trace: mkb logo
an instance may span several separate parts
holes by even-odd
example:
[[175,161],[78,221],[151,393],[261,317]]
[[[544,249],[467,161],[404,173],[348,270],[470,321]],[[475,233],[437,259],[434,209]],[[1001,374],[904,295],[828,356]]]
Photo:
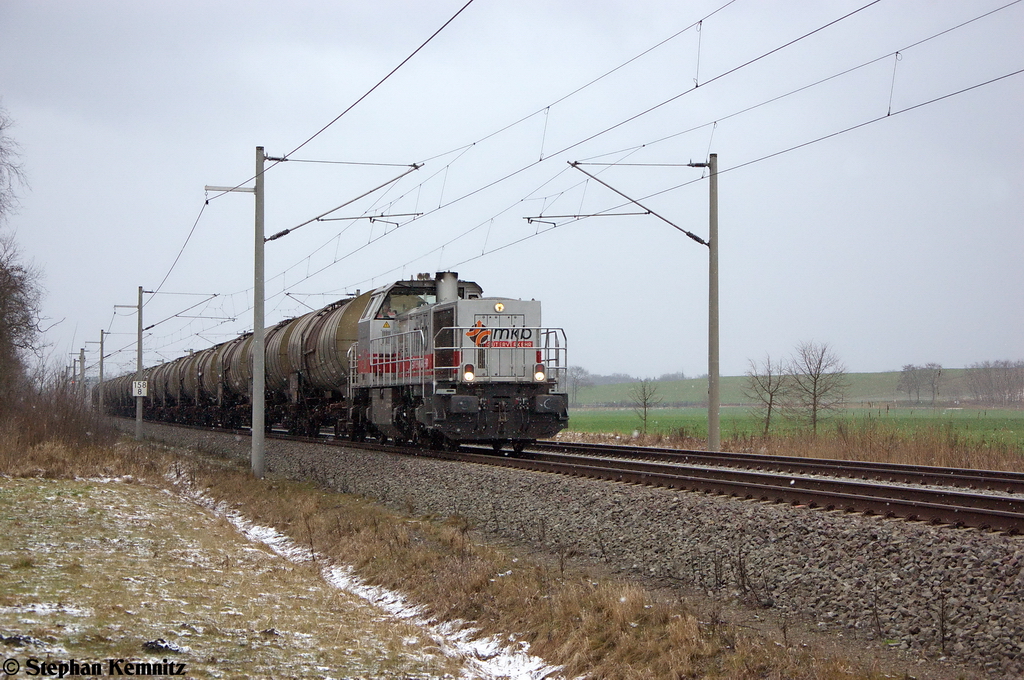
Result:
[[491,336],[491,330],[484,327],[482,321],[478,320],[473,328],[472,328],[466,332],[466,336],[473,340],[477,347],[487,347]]
[[533,347],[533,329],[516,327],[489,329],[483,326],[483,322],[478,320],[475,325],[466,332],[466,336],[473,340],[476,347],[487,348],[516,348]]

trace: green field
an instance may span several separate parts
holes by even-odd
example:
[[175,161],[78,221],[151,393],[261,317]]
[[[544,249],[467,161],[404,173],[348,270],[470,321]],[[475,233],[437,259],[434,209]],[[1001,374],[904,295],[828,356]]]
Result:
[[[1024,451],[1024,410],[1009,410],[974,408],[891,407],[884,405],[869,408],[865,406],[851,407],[827,420],[821,427],[824,433],[835,430],[837,423],[852,424],[876,424],[894,429],[908,436],[918,431],[942,429],[977,443],[1001,443],[1019,447]],[[571,409],[569,429],[582,432],[615,433],[629,435],[640,428],[640,419],[630,407],[612,408],[584,407]],[[707,438],[707,410],[697,407],[683,408],[656,408],[650,412],[648,426],[650,433],[669,435],[680,431],[687,436]],[[724,406],[721,412],[721,433],[723,438],[756,436],[761,434],[761,422],[748,406]],[[780,419],[772,429],[776,433],[792,433],[806,427],[797,423]]]
[[[852,373],[847,375],[850,385],[847,395],[847,403],[855,404],[902,401],[907,399],[906,393],[898,393],[896,388],[900,377],[900,372]],[[655,382],[661,402],[666,405],[691,406],[706,404],[707,394],[707,379],[689,379],[678,381]],[[580,406],[629,406],[632,402],[629,395],[629,389],[634,383],[615,384],[581,388],[576,396]],[[723,405],[746,405],[751,401],[745,394],[746,380],[745,376],[723,376],[721,380],[721,400]],[[940,397],[943,401],[956,400],[961,392],[960,381],[965,369],[944,369],[943,392]],[[931,395],[922,393],[921,398],[926,401],[930,400]]]

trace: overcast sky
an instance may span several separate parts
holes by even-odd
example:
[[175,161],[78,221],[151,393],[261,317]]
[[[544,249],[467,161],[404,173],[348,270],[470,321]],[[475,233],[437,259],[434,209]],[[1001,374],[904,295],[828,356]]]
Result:
[[[543,300],[545,324],[566,329],[572,362],[596,373],[706,373],[708,250],[653,215],[560,217],[641,211],[567,163],[573,162],[682,228],[708,237],[708,181],[701,170],[677,165],[719,156],[722,374],[742,375],[750,359],[785,356],[801,341],[829,342],[850,371],[883,371],[932,361],[955,368],[985,360],[1024,358],[1024,73],[981,85],[1024,68],[1024,2],[938,35],[1007,4],[1001,0],[864,1],[474,1],[390,79],[319,134],[461,9],[466,0],[426,2],[63,2],[0,0],[0,104],[11,118],[29,183],[9,224],[25,256],[43,269],[53,354],[65,357],[107,330],[108,371],[134,366],[135,313],[113,306],[135,304],[139,284],[149,291],[145,312],[147,365],[226,340],[251,327],[253,196],[206,194],[203,186],[251,184],[257,146],[289,159],[266,172],[267,234],[291,228],[352,199],[423,162],[422,168],[331,216],[391,218],[313,222],[267,246],[267,323],[415,273],[453,269],[491,295]],[[300,159],[393,165],[302,164]]]

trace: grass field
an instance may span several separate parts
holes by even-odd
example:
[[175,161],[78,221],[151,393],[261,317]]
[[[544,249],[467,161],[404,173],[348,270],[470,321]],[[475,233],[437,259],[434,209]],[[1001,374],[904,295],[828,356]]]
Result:
[[[834,434],[840,426],[873,426],[896,431],[908,438],[925,433],[933,435],[937,432],[946,437],[958,437],[977,445],[997,444],[1018,447],[1024,455],[1024,410],[1012,410],[961,408],[893,407],[886,405],[869,407],[865,406],[848,407],[840,414],[826,421],[822,428],[822,434]],[[570,410],[570,430],[581,432],[610,433],[629,436],[640,428],[640,419],[631,408],[607,408],[585,407]],[[677,434],[700,439],[707,437],[707,411],[703,407],[657,408],[651,411],[648,424],[649,433],[666,435]],[[761,435],[763,425],[751,408],[744,406],[724,406],[721,412],[721,432],[723,438],[742,439]],[[807,428],[799,423],[780,419],[772,428],[773,434],[791,435]]]
[[[887,402],[891,403],[898,399],[905,400],[907,395],[896,390],[900,375],[899,371],[876,373],[852,373],[847,375],[850,385],[847,395],[847,401],[854,404]],[[658,394],[664,404],[677,405],[698,405],[707,402],[707,380],[696,378],[678,381],[656,382]],[[632,382],[583,388],[577,394],[578,403],[582,406],[611,405],[628,406],[631,402],[629,391]],[[746,378],[742,376],[722,376],[721,381],[721,400],[723,404],[746,404],[751,401],[745,394]],[[956,399],[963,390],[960,382],[964,369],[944,369],[944,380],[941,397],[945,400]],[[921,393],[921,398],[930,400],[930,394]]]

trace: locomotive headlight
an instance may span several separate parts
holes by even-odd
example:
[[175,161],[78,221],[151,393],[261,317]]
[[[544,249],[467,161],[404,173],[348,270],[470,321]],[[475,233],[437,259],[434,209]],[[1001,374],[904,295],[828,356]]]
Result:
[[466,364],[464,367],[463,379],[467,382],[471,382],[475,380],[475,367],[471,364]]
[[500,313],[504,311],[504,307],[503,303],[499,302],[495,303],[494,308],[495,312]]
[[536,364],[535,367],[534,380],[538,382],[542,382],[546,380],[546,373],[545,368],[543,364]]

